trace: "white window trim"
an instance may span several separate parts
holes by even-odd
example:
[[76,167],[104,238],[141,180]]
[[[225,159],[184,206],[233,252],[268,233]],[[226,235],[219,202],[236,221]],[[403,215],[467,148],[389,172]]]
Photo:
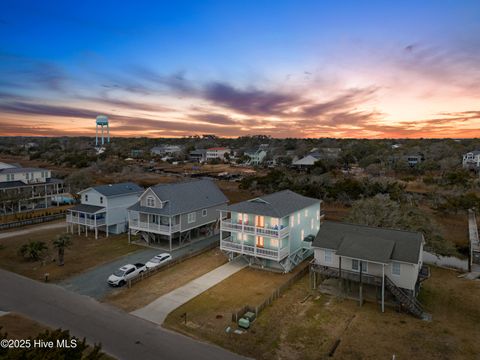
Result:
[[203,209],[202,212],[202,217],[206,217],[207,215],[207,209]]
[[155,198],[152,196],[147,196],[146,202],[146,206],[149,207],[155,207]]
[[[325,263],[330,264],[334,263],[333,262],[333,251],[328,249],[326,249],[324,253],[324,259]],[[328,253],[328,257],[327,255]]]
[[[392,262],[391,271],[392,275],[395,276],[399,276],[397,277],[401,276],[401,263],[397,262]],[[394,265],[398,265],[398,273],[394,272]]]
[[196,220],[196,212],[190,212],[192,213],[188,213],[187,217],[187,221],[190,225],[190,223],[194,223]]
[[[360,272],[360,261],[364,266],[364,270],[363,268],[362,273],[368,273],[368,262],[364,261],[361,261],[357,259],[352,259],[351,262],[351,267],[352,271]],[[358,268],[356,270],[353,266],[355,260],[358,264]]]

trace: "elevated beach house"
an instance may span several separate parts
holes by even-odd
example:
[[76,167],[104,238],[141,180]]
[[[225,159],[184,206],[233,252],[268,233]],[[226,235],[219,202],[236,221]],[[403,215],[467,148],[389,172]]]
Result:
[[105,231],[107,238],[109,234],[118,234],[127,231],[128,214],[127,208],[136,202],[145,189],[136,184],[129,182],[124,183],[102,185],[88,188],[79,192],[81,203],[68,210],[66,221],[69,229],[74,233],[74,225],[78,226],[78,235],[83,228],[87,236],[89,230],[93,230],[97,239],[99,230]]
[[311,242],[320,228],[321,212],[321,200],[303,196],[289,190],[279,192],[231,205],[221,211],[221,235],[220,248],[231,258],[240,255],[244,256],[252,266],[288,272],[312,253]]
[[350,285],[342,287],[349,287],[353,283],[357,283],[359,287],[359,299],[361,304],[363,300],[363,287],[367,286],[375,288],[383,312],[385,300],[385,291],[389,292],[400,305],[418,317],[426,316],[421,306],[416,299],[419,291],[421,282],[428,276],[428,268],[424,266],[422,262],[424,238],[421,233],[415,232],[380,228],[339,222],[325,221],[316,236],[312,244],[314,251],[314,259],[311,264],[311,272],[313,276],[313,286],[317,287],[317,279],[335,278]]
[[190,241],[212,235],[218,227],[219,219],[219,210],[227,205],[228,199],[212,180],[201,179],[184,182],[158,185],[148,188],[134,205],[129,208],[129,236],[138,234],[147,244],[160,246],[172,250],[173,246],[180,246]]

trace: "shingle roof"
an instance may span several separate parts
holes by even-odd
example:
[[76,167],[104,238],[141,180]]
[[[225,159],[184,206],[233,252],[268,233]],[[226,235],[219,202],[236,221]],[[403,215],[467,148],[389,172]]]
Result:
[[0,173],[6,174],[9,173],[22,173],[31,172],[46,171],[50,171],[46,169],[36,168],[28,167],[30,168],[25,168],[19,167],[21,168],[15,167],[11,168],[8,168],[0,169]]
[[314,247],[326,248],[338,251],[340,255],[361,259],[380,262],[384,262],[392,260],[417,264],[419,260],[420,250],[423,239],[423,235],[419,232],[380,228],[354,224],[326,221],[322,224],[312,245]]
[[69,209],[69,210],[83,212],[91,214],[96,213],[100,211],[105,209],[105,207],[98,206],[85,204],[79,204],[75,206]]
[[56,183],[62,184],[64,181],[59,179],[51,178],[46,178],[44,182],[39,182],[25,183],[21,181],[17,180],[5,182],[0,182],[0,189],[5,189],[22,187],[26,187],[37,186]]
[[112,196],[124,195],[136,193],[141,193],[145,190],[136,184],[131,182],[126,182],[124,183],[112,184],[96,186],[91,188],[107,197]]
[[197,179],[184,182],[157,185],[151,188],[161,201],[166,203],[163,208],[142,207],[139,201],[128,209],[133,210],[171,216],[186,213],[205,208],[222,205],[227,203],[228,199],[212,180],[205,179]]
[[295,212],[320,202],[320,200],[303,196],[290,190],[282,191],[234,204],[227,207],[226,210],[229,211],[239,212],[258,215],[276,217],[280,218],[291,214]]

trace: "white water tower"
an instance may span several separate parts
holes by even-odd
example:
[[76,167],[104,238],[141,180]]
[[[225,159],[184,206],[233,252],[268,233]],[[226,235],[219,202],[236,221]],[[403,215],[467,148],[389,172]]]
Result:
[[98,131],[99,125],[101,128],[101,145],[103,146],[105,142],[104,135],[104,126],[106,126],[107,130],[107,143],[111,142],[110,141],[109,130],[109,126],[108,117],[104,115],[98,115],[96,119],[96,147],[98,147]]

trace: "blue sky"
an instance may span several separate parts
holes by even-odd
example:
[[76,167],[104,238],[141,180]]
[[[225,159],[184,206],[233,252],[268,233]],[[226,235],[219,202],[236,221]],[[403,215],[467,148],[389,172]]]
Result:
[[260,133],[274,136],[405,137],[429,136],[436,137],[450,136],[452,128],[457,131],[456,136],[466,136],[479,127],[480,61],[480,3],[476,1],[247,1],[103,2],[44,1],[3,1],[0,5],[0,130],[8,135],[29,134],[88,135],[95,114],[104,113],[110,116],[113,130],[123,136],[179,136],[212,131],[225,137]]

